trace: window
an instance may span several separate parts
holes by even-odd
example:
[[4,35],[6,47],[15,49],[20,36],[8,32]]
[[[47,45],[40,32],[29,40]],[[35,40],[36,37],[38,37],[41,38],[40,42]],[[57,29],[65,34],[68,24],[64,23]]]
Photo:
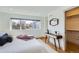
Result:
[[11,18],[11,28],[14,29],[23,29],[21,30],[30,29],[40,29],[41,28],[41,24],[40,20],[27,19],[23,19],[15,18]]
[[12,20],[12,29],[20,29],[20,20]]

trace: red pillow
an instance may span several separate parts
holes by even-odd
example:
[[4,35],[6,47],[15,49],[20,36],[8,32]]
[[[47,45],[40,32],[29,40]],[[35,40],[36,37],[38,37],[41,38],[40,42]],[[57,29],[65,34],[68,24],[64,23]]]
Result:
[[17,36],[18,39],[30,39],[35,38],[33,36],[21,35]]
[[20,39],[24,36],[22,35],[17,36],[18,39]]

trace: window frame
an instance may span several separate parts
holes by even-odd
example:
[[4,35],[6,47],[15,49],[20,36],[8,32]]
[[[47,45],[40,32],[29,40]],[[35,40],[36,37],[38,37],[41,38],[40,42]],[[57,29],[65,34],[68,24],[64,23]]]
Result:
[[[17,18],[10,18],[10,30],[40,30],[42,26],[41,25],[41,20],[29,19]],[[34,21],[40,21],[40,28],[39,28],[33,29],[35,28],[29,29],[22,29],[21,24],[22,19],[23,20],[27,20]],[[12,20],[20,20],[20,29],[13,29],[12,26]]]

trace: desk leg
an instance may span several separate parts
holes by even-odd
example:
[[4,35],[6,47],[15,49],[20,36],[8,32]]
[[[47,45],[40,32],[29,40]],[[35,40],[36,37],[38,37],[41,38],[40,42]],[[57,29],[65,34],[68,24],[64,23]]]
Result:
[[50,37],[48,37],[48,44],[50,41]]
[[59,49],[61,49],[60,44],[59,38],[58,41]]
[[47,34],[45,38],[45,43],[46,43],[48,39]]
[[56,51],[57,51],[56,42],[55,38],[54,37],[54,42]]

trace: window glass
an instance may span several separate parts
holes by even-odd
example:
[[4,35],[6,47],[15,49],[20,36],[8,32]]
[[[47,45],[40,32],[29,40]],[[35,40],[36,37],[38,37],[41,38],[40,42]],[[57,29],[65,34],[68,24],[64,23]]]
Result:
[[17,19],[14,19],[13,17],[12,22],[12,29],[24,29],[22,30],[29,29],[40,29],[41,28],[41,24],[40,20],[28,20],[30,19],[25,20],[19,19],[21,20]]
[[41,25],[40,26],[40,21],[27,20],[21,20],[21,28],[24,29],[40,29]]
[[20,29],[20,20],[12,20],[12,29]]

